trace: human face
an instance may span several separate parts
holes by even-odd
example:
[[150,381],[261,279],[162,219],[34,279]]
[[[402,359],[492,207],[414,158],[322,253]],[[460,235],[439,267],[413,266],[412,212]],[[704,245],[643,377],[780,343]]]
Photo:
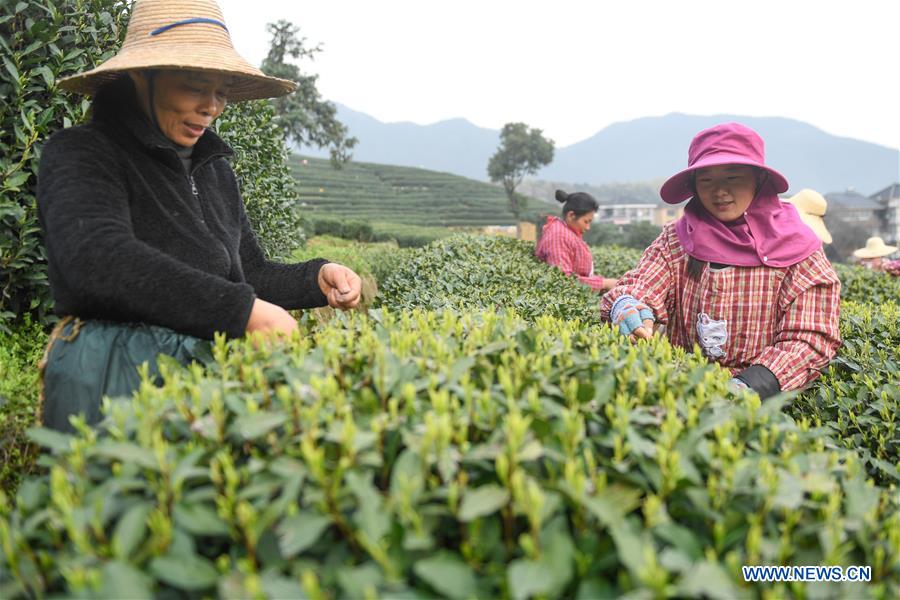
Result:
[[723,165],[703,168],[696,171],[694,180],[696,192],[703,207],[712,215],[721,221],[726,222],[735,220],[744,214],[750,205],[755,195],[757,187],[757,171],[753,167],[745,165]]
[[[182,70],[162,70],[155,74],[153,82],[153,98],[156,120],[161,131],[170,140],[179,146],[188,147],[193,146],[225,108],[227,101],[229,78],[221,74]],[[147,74],[143,74],[135,80],[145,111],[149,112],[149,96],[147,92]]]
[[595,215],[595,211],[589,212],[579,217],[576,217],[574,211],[569,211],[566,215],[566,224],[575,231],[580,234],[582,234],[590,229],[590,227]]
[[873,270],[883,270],[883,266],[884,260],[881,256],[876,258],[866,259],[860,259],[860,263],[861,265]]

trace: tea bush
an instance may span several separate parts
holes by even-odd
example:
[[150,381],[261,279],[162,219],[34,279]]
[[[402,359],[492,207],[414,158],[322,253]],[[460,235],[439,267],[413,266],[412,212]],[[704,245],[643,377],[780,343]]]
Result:
[[402,248],[416,248],[428,245],[433,242],[453,235],[454,231],[445,227],[435,227],[376,221],[372,223],[374,240],[383,242],[392,241]]
[[445,227],[433,227],[387,222],[369,222],[347,219],[323,217],[315,212],[309,221],[316,236],[332,236],[360,242],[391,242],[400,247],[422,247],[434,241],[453,235],[454,231]]
[[89,103],[60,91],[57,83],[58,79],[93,67],[110,57],[123,38],[130,5],[120,0],[91,0],[80,2],[65,0],[44,0],[27,2],[0,0],[0,182],[0,330],[8,328],[14,317],[31,312],[40,318],[51,312],[51,302],[46,273],[46,259],[37,221],[35,190],[42,145],[53,131],[81,122],[87,114]]
[[[256,597],[581,597],[858,597],[893,598],[900,594],[900,517],[895,496],[869,482],[855,453],[827,446],[819,430],[782,412],[783,398],[762,403],[754,394],[728,395],[725,372],[660,340],[630,346],[610,328],[538,316],[529,321],[512,314],[411,311],[402,314],[382,311],[336,319],[278,349],[257,349],[250,343],[217,341],[209,369],[164,364],[165,387],[144,384],[133,400],[110,401],[98,432],[82,427],[76,437],[36,429],[31,436],[49,451],[47,475],[24,482],[16,498],[0,498],[1,596]],[[871,584],[743,583],[741,564],[871,565]]]
[[880,304],[891,301],[900,303],[900,277],[892,276],[882,272],[874,271],[868,268],[837,263],[833,265],[841,281],[842,286],[841,293],[842,301],[868,302],[875,304]]
[[846,301],[842,303],[841,328],[843,343],[838,355],[812,389],[803,395],[792,408],[794,413],[811,419],[829,434],[835,445],[858,450],[876,480],[900,486],[900,353],[900,304],[889,302],[879,305]]
[[598,302],[599,296],[573,278],[565,276],[557,269],[549,266],[533,257],[533,243],[503,237],[475,236],[459,234],[437,242],[415,252],[380,284],[383,305],[396,309],[426,308],[431,309],[452,308],[462,310],[511,309],[527,320],[544,315],[591,322],[599,322]]
[[[362,279],[361,297],[358,309],[365,311],[375,303],[378,290],[378,282],[389,276],[408,255],[408,250],[397,248],[396,243],[364,243],[328,236],[318,236],[310,239],[305,248],[295,251],[291,258],[295,261],[303,261],[321,257],[347,266],[355,271]],[[335,311],[329,307],[323,307],[314,311],[317,317],[323,319],[333,318]]]
[[620,277],[633,268],[637,266],[643,251],[625,247],[613,245],[608,245],[604,246],[596,246],[591,248],[594,264],[594,271],[599,274],[605,277],[616,278]]
[[[585,242],[593,246],[617,245],[637,250],[641,252],[649,246],[659,235],[662,227],[648,222],[638,222],[625,225],[618,225],[611,223],[594,223],[589,231],[584,233]],[[601,204],[600,210],[601,214],[605,211]]]
[[31,472],[36,455],[36,447],[28,443],[25,434],[26,429],[35,425],[37,421],[38,395],[38,364],[48,337],[39,323],[32,322],[27,317],[8,332],[0,332],[0,489],[11,490],[16,488],[22,476]]
[[288,165],[290,155],[285,143],[283,130],[276,121],[276,114],[270,101],[265,100],[230,104],[216,122],[217,133],[235,150],[235,156],[232,163],[248,216],[258,240],[269,257],[279,259],[287,258],[293,250],[303,246],[306,236],[299,211],[296,185]]
[[373,228],[371,224],[366,222],[346,219],[332,218],[327,218],[318,216],[314,216],[310,221],[315,235],[322,236],[332,236],[360,242],[369,242],[373,241]]

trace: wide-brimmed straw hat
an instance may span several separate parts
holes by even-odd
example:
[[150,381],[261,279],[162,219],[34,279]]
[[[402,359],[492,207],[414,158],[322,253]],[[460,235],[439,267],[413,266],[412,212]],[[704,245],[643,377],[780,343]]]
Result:
[[897,246],[887,246],[881,237],[870,237],[867,242],[865,247],[854,251],[853,255],[858,258],[867,259],[889,256],[898,250]]
[[816,234],[824,243],[829,244],[833,242],[832,237],[825,225],[823,218],[827,209],[827,200],[819,193],[810,189],[803,189],[789,198],[782,199],[783,201],[793,204],[797,210],[802,221],[813,230]]
[[720,124],[702,131],[695,136],[689,148],[688,167],[668,179],[661,188],[660,195],[665,202],[675,204],[691,198],[694,194],[692,183],[692,173],[698,169],[707,167],[734,164],[754,166],[767,171],[777,194],[787,191],[789,185],[785,177],[775,170],[765,164],[763,140],[755,131],[741,124],[732,122]]
[[94,69],[60,80],[60,87],[72,92],[91,95],[103,84],[128,71],[147,69],[186,69],[226,74],[232,76],[228,94],[229,101],[237,101],[277,97],[290,93],[298,87],[291,81],[268,76],[241,57],[234,49],[219,6],[214,0],[137,0],[134,4],[123,45],[117,54]]

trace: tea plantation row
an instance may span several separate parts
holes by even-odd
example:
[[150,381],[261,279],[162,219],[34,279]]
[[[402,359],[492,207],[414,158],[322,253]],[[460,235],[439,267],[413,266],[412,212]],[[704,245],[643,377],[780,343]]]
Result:
[[[135,398],[109,401],[105,426],[70,437],[38,429],[30,435],[46,449],[47,475],[26,479],[15,497],[0,500],[0,598],[33,595],[164,597],[532,597],[849,597],[891,598],[900,596],[900,499],[897,492],[898,371],[893,350],[900,345],[897,304],[843,303],[842,333],[848,342],[819,385],[801,395],[761,402],[756,395],[728,393],[726,373],[697,354],[674,349],[662,338],[632,346],[596,318],[597,295],[531,257],[531,245],[508,239],[457,236],[415,251],[343,246],[358,270],[379,278],[375,309],[318,322],[311,314],[302,318],[303,333],[282,346],[258,348],[246,341],[214,343],[207,368],[165,364],[162,388],[146,383]],[[744,583],[740,566],[756,564],[871,565],[872,583]],[[614,277],[634,264],[635,252],[604,248],[595,250],[597,270]]]
[[[473,227],[489,225],[511,225],[516,222],[509,210],[506,197],[501,187],[450,174],[414,168],[368,163],[353,162],[338,170],[333,169],[327,160],[297,156],[293,158],[291,168],[298,185],[299,198],[305,205],[305,214],[314,219],[319,211],[331,218],[337,217],[415,225],[431,225]],[[552,213],[559,209],[534,201]]]

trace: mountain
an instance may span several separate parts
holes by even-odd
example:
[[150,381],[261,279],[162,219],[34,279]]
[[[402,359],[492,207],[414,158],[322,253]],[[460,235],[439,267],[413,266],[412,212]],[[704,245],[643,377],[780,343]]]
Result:
[[[368,115],[336,103],[338,119],[348,127],[350,134],[358,138],[359,142],[353,151],[353,159],[358,161],[423,168],[430,170],[447,172],[482,181],[487,180],[487,163],[491,155],[495,152],[499,142],[499,131],[479,127],[462,118],[451,119],[428,125],[420,125],[409,122],[384,123]],[[299,149],[300,154],[326,158],[327,152],[304,147]]]
[[[750,117],[734,115],[697,116],[674,113],[660,117],[648,117],[610,125],[583,141],[557,149],[554,162],[537,174],[538,179],[579,184],[603,184],[627,182],[659,182],[686,166],[688,145],[692,137],[703,128],[726,121],[739,121],[758,131],[766,141],[767,163],[785,174],[791,184],[791,193],[807,186],[822,192],[841,191],[852,188],[869,195],[900,179],[900,150],[849,138],[834,136],[804,122],[780,117]],[[408,122],[386,123],[337,103],[339,118],[359,140],[353,159],[366,162],[418,167],[452,173],[486,181],[486,164],[499,143],[499,131],[479,127],[463,119],[452,119],[428,125],[420,125]],[[302,153],[323,156],[327,154],[303,148]]]
[[825,192],[855,188],[869,195],[897,180],[900,172],[900,151],[859,140],[834,136],[808,124],[788,118],[727,115],[697,116],[673,113],[662,117],[650,117],[610,125],[590,138],[558,150],[554,162],[539,173],[540,178],[574,182],[603,183],[614,181],[640,181],[667,177],[686,167],[689,142],[698,131],[721,122],[738,121],[757,131],[766,142],[766,162],[789,178],[792,193],[806,187]]

